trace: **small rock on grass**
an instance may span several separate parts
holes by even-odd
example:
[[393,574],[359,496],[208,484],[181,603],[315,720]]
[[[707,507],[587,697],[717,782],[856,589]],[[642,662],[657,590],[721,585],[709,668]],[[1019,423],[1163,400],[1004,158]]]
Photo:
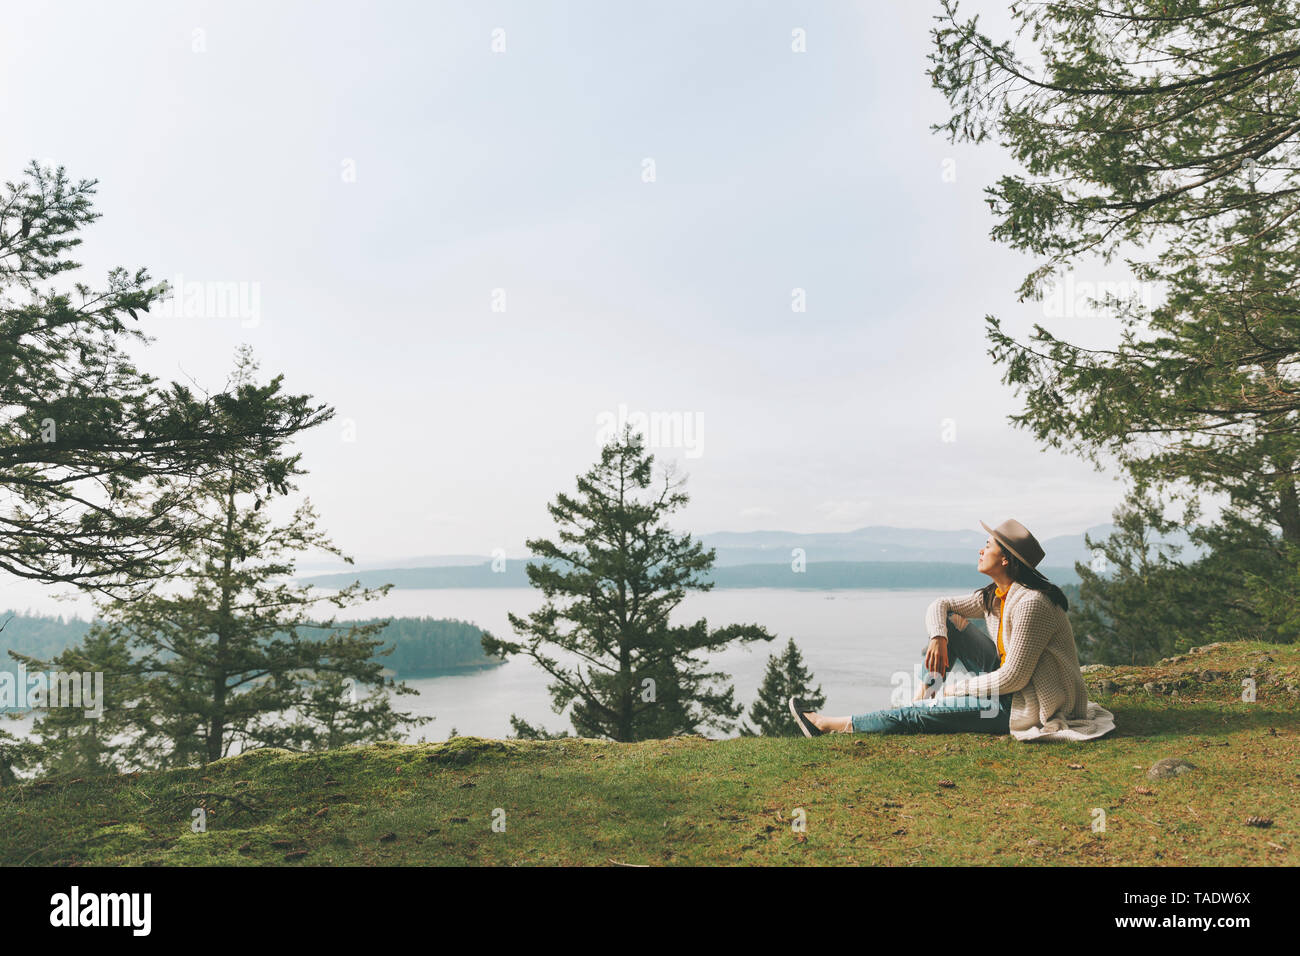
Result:
[[1196,765],[1182,758],[1169,757],[1163,758],[1152,765],[1148,771],[1148,776],[1152,778],[1164,778],[1177,776],[1196,769]]

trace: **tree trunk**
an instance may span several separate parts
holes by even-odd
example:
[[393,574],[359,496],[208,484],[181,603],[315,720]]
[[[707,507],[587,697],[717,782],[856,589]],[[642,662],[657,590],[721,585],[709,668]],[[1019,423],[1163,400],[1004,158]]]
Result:
[[618,704],[618,719],[615,740],[622,742],[631,741],[632,731],[633,703],[632,692],[632,678],[630,652],[624,637],[620,636],[619,663],[619,674],[621,687]]
[[1281,488],[1279,496],[1279,520],[1282,530],[1282,539],[1287,542],[1300,544],[1300,498],[1297,494],[1296,484],[1294,478],[1287,478]]
[[[620,674],[622,686],[618,740],[624,742],[632,741],[633,734],[634,680],[631,664],[631,650],[629,646],[629,623],[626,611],[626,585],[625,572],[619,572],[619,601],[617,613],[620,632],[619,636],[620,652]],[[621,515],[626,504],[627,462],[625,457],[620,459],[619,509]],[[620,526],[619,552],[626,562],[628,552],[625,532]]]
[[210,718],[206,743],[206,763],[221,759],[224,739],[226,694],[227,690],[227,652],[233,629],[231,617],[232,594],[231,575],[233,563],[233,526],[236,514],[235,503],[235,474],[233,468],[227,494],[225,535],[223,541],[223,575],[221,589],[221,599],[217,624],[217,645],[212,687],[213,709]]

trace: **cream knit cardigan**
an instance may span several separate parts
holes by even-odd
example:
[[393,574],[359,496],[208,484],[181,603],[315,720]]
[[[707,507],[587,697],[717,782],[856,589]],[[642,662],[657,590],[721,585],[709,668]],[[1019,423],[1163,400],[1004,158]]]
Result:
[[[987,699],[1012,693],[1010,732],[1018,740],[1085,740],[1097,738],[1114,729],[1114,715],[1094,702],[1089,702],[1068,617],[1046,594],[1013,582],[1004,599],[1003,643],[1006,660],[997,670],[954,682],[944,688],[944,695],[971,695]],[[927,609],[925,619],[929,635],[946,637],[948,614],[954,611],[967,618],[984,617],[990,636],[998,634],[997,601],[986,615],[979,591],[970,594],[936,599]]]

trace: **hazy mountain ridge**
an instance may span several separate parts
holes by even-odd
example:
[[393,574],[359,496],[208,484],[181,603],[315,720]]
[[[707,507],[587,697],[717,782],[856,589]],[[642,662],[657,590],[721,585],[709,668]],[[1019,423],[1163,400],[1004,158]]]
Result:
[[[975,570],[974,562],[875,561],[810,561],[798,572],[787,562],[775,562],[721,566],[704,576],[719,588],[862,589],[951,587],[961,591],[989,582]],[[398,589],[497,588],[529,588],[525,559],[508,560],[499,571],[489,561],[477,566],[379,569],[311,576],[299,579],[301,583],[327,588],[342,588],[358,580],[364,588],[391,584]],[[1058,584],[1075,584],[1080,580],[1071,568],[1043,567],[1043,573]]]
[[[969,531],[944,531],[872,526],[848,532],[833,533],[796,533],[776,531],[726,532],[704,535],[701,539],[704,544],[717,550],[717,566],[790,562],[794,548],[803,549],[807,562],[839,561],[944,562],[973,564],[988,535],[980,529]],[[1047,555],[1046,564],[1071,568],[1075,562],[1089,560],[1091,556],[1082,534],[1052,537],[1041,542]],[[1113,530],[1114,525],[1098,525],[1087,530],[1094,540],[1103,538]]]
[[[872,525],[852,531],[830,532],[760,531],[720,531],[698,536],[700,543],[717,551],[712,578],[718,588],[850,588],[947,587],[969,581],[977,587],[986,580],[975,571],[975,561],[988,535],[983,531],[936,531],[930,528],[896,528],[885,525]],[[531,558],[507,558],[503,570],[493,571],[489,554],[380,559],[349,566],[343,564],[304,566],[299,571],[316,571],[315,576],[300,575],[299,581],[334,589],[357,579],[369,587],[390,583],[399,588],[529,588],[523,565]],[[1078,584],[1075,563],[1093,561],[1083,535],[1098,543],[1115,530],[1114,524],[1096,524],[1079,535],[1059,535],[1039,541],[1046,555],[1040,570],[1058,584]],[[1168,539],[1175,544],[1188,546],[1186,531]],[[798,556],[808,569],[802,575],[791,570]],[[1189,548],[1182,553],[1184,559],[1195,557],[1196,550]]]
[[[973,568],[979,550],[988,536],[981,529],[952,531],[881,526],[870,526],[846,532],[821,532],[805,533],[771,530],[708,533],[698,537],[703,545],[716,551],[715,568],[755,565],[788,565],[795,559],[794,549],[803,549],[803,558],[807,563],[844,562],[899,563],[922,562],[969,565]],[[370,559],[350,567],[341,563],[300,565],[300,573],[315,572],[316,576],[390,570],[408,571],[435,568],[477,568],[493,560],[490,555],[434,555],[410,558]],[[1041,539],[1045,554],[1044,567],[1071,569],[1077,561],[1087,563],[1092,557],[1082,533]],[[1115,525],[1103,524],[1092,526],[1085,532],[1098,542],[1113,532]],[[526,557],[508,558],[506,575],[510,565],[524,562]],[[1185,533],[1172,539],[1173,543],[1187,545]],[[1191,557],[1190,549],[1182,556]]]

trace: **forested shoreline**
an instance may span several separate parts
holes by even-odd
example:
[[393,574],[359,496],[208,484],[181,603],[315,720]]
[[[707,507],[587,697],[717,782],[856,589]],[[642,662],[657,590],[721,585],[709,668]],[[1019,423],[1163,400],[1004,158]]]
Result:
[[[372,618],[347,624],[372,624],[388,621],[375,635],[384,642],[378,650],[393,649],[387,656],[377,653],[371,658],[398,677],[435,676],[444,673],[498,666],[502,662],[486,655],[481,647],[482,629],[465,620],[423,617]],[[17,663],[7,654],[9,650],[48,660],[82,641],[90,631],[93,622],[74,616],[46,615],[25,611],[7,610],[0,613],[0,649],[3,653],[0,670],[16,674]]]

